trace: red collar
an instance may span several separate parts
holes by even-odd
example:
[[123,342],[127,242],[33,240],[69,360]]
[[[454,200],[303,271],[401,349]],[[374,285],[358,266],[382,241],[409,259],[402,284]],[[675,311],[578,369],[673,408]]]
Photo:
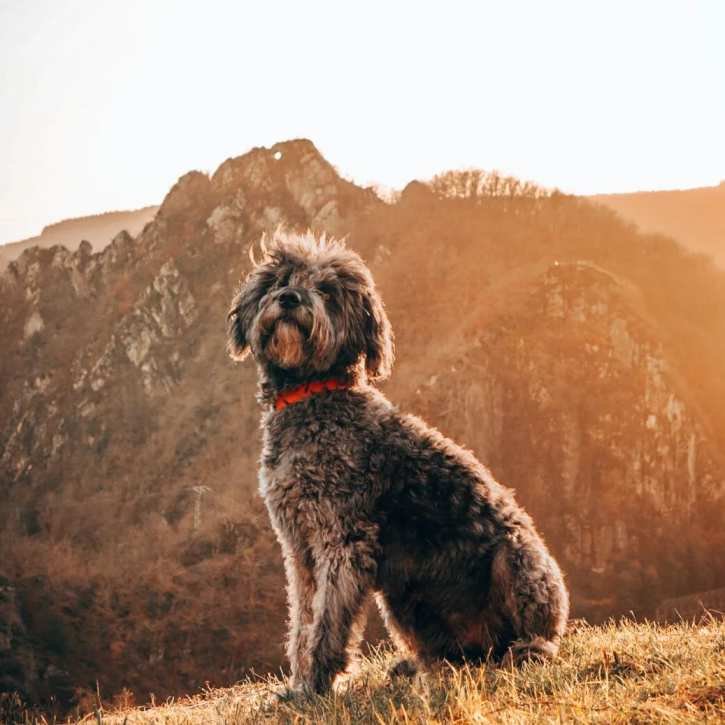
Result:
[[329,391],[339,389],[346,389],[352,386],[348,383],[334,378],[329,380],[313,381],[306,383],[287,391],[279,393],[276,398],[274,405],[275,409],[279,411],[292,404],[303,401],[315,394],[325,391]]

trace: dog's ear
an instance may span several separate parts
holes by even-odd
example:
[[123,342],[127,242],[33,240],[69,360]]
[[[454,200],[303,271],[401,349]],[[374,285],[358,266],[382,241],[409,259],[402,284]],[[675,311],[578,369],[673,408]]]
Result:
[[243,287],[234,298],[227,316],[227,351],[232,358],[240,361],[246,358],[250,349],[247,337],[248,331],[247,315],[244,314],[243,293]]
[[365,314],[366,364],[366,371],[369,379],[373,381],[383,380],[390,375],[394,359],[393,331],[381,299],[373,287],[363,295],[363,306]]
[[244,360],[250,352],[249,332],[258,309],[259,303],[276,277],[271,271],[260,266],[252,270],[245,280],[243,281],[239,290],[233,299],[227,317],[227,349],[231,357],[236,360]]

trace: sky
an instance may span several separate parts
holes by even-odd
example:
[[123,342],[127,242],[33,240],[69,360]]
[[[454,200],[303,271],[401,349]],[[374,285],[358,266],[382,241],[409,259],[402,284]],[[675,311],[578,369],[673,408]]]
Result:
[[571,193],[585,194],[713,185],[725,178],[725,0],[531,0],[417,2],[277,1],[91,0],[0,0],[0,243],[38,234],[45,224],[70,217],[159,203],[178,177],[192,168],[212,172],[225,158],[291,138],[309,137],[342,175],[358,183],[396,188],[451,168],[494,169]]

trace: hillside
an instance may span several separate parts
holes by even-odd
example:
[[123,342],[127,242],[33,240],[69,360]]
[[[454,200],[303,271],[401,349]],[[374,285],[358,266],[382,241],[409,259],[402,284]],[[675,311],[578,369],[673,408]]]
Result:
[[89,241],[95,250],[102,250],[115,235],[124,230],[133,236],[137,235],[152,218],[158,209],[158,206],[149,206],[137,210],[108,212],[101,214],[64,220],[44,227],[40,235],[25,239],[0,245],[0,270],[4,269],[10,261],[16,259],[27,249],[34,247],[48,248],[55,245],[62,245],[69,250],[76,250],[82,240]]
[[720,370],[725,351],[725,273],[664,237],[640,234],[601,206],[493,175],[456,172],[409,185],[393,204],[345,180],[308,140],[293,140],[226,160],[212,176],[193,171],[179,179],[140,234],[118,233],[105,249],[31,248],[0,275],[0,548],[0,689],[20,691],[28,701],[67,707],[91,697],[97,684],[109,698],[127,688],[141,701],[196,691],[206,680],[217,686],[232,684],[249,671],[276,672],[283,665],[284,591],[280,554],[255,490],[259,437],[253,365],[234,365],[225,353],[225,314],[235,286],[249,264],[249,246],[280,223],[345,236],[370,264],[386,302],[397,338],[398,362],[385,392],[403,408],[422,415],[478,454],[531,512],[569,578],[575,615],[597,621],[628,611],[651,617],[673,600],[725,588],[725,381]]
[[[416,681],[390,680],[385,674],[393,659],[387,649],[376,650],[362,664],[360,673],[338,687],[338,694],[303,702],[277,703],[273,693],[284,685],[275,677],[241,683],[229,689],[206,689],[200,694],[153,707],[134,709],[127,693],[97,711],[107,725],[217,725],[241,725],[245,723],[426,723],[545,723],[549,722],[610,723],[686,723],[719,722],[725,718],[725,623],[712,620],[698,625],[682,623],[664,628],[653,624],[636,624],[625,620],[598,627],[578,626],[564,640],[559,659],[549,664],[529,664],[519,671],[476,666],[443,670]],[[87,724],[99,722],[94,712],[80,720]]]
[[725,267],[725,180],[717,186],[680,190],[597,195],[588,198],[611,209],[646,232],[665,234],[679,241],[690,250],[712,256],[721,267]]

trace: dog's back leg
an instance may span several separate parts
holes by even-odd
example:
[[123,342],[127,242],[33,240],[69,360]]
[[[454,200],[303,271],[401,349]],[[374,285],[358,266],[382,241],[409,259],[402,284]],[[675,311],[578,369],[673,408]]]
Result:
[[505,664],[516,664],[529,659],[546,659],[556,656],[568,617],[569,607],[568,595],[558,566],[539,541],[523,541],[516,537],[501,547],[494,559],[492,567],[492,596],[500,611],[511,623],[515,639],[510,645],[503,660]]
[[360,662],[359,661],[361,654],[360,649],[364,636],[365,627],[367,622],[367,609],[369,602],[369,597],[365,597],[364,601],[360,607],[351,627],[347,649],[347,664],[345,672],[351,674],[356,673],[359,669]]
[[414,592],[406,591],[405,595],[392,601],[382,593],[375,595],[386,627],[401,656],[400,660],[394,664],[390,671],[391,676],[400,675],[411,676],[420,670],[434,670],[443,659],[457,661],[463,658],[463,649],[443,616],[423,595],[417,597]]
[[413,677],[419,669],[419,665],[410,634],[406,633],[392,611],[383,593],[376,591],[375,598],[376,604],[387,631],[395,647],[398,658],[389,671],[389,675],[394,677],[401,676]]

